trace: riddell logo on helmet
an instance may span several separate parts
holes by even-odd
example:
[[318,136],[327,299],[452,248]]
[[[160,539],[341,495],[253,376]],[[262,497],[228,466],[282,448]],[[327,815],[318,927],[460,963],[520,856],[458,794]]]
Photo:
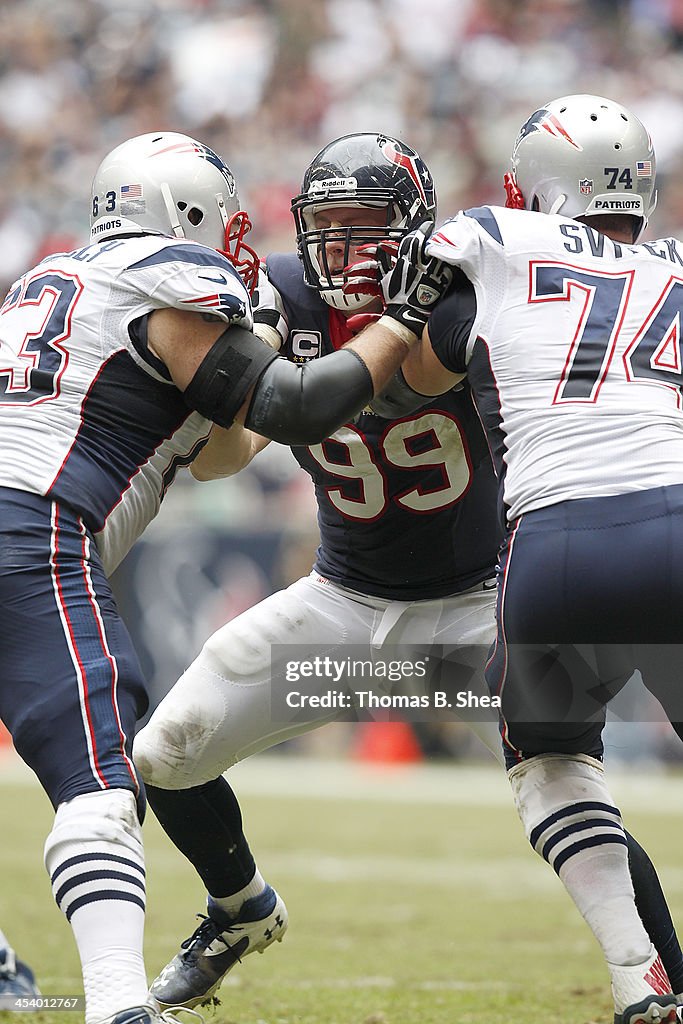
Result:
[[316,192],[326,191],[332,189],[341,189],[347,191],[355,191],[357,187],[357,179],[354,177],[343,178],[328,178],[320,180],[315,180],[310,183],[309,192]]

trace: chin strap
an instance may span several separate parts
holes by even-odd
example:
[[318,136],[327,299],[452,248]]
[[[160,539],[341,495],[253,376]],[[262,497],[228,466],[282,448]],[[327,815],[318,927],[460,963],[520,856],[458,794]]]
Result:
[[160,190],[167,213],[172,234],[177,237],[186,237],[179,220],[175,203],[169,186],[166,182],[162,182],[160,186]]

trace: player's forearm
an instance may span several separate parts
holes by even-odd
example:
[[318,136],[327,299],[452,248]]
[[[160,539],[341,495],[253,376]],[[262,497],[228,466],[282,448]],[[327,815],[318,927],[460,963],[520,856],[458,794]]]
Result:
[[388,327],[380,322],[369,327],[341,350],[299,367],[279,359],[267,367],[254,389],[245,421],[246,425],[260,433],[287,444],[296,445],[319,443],[359,413],[368,403],[377,389],[382,387],[397,368],[415,337],[409,331]]
[[381,317],[378,321],[370,324],[356,337],[344,347],[353,351],[361,358],[367,367],[372,379],[374,395],[379,394],[399,367],[417,340],[416,336],[388,317]]
[[453,372],[444,365],[437,356],[432,346],[429,333],[429,327],[426,327],[419,343],[413,347],[403,363],[401,368],[403,377],[406,383],[413,391],[425,396],[433,396],[445,393],[452,388],[464,378],[465,374]]
[[214,425],[207,443],[190,466],[190,471],[194,478],[203,482],[227,477],[235,474],[247,466],[257,454],[267,446],[269,440],[256,434],[238,423],[227,429]]
[[[185,351],[166,353],[165,360],[188,405],[222,427],[229,429],[235,420],[261,436],[290,445],[306,445],[320,442],[359,413],[396,370],[416,337],[408,330],[383,317],[341,350],[298,367],[279,357],[249,331],[237,324],[228,328],[209,346],[204,336],[196,344],[194,373],[188,383]],[[198,349],[202,358],[196,365]],[[161,340],[170,348],[167,337]]]

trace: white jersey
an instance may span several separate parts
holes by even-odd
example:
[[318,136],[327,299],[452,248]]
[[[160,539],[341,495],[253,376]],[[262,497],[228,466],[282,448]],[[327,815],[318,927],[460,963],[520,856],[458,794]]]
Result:
[[157,512],[164,493],[179,467],[190,462],[209,433],[210,422],[187,406],[164,365],[146,347],[146,313],[166,307],[207,312],[250,329],[252,323],[249,296],[236,271],[220,253],[188,240],[151,235],[99,242],[70,253],[50,256],[13,285],[0,310],[0,486],[46,495],[73,506],[96,537],[106,570],[112,571]]
[[681,324],[683,307],[683,243],[670,238],[640,245],[617,244],[588,226],[559,216],[493,207],[464,211],[434,233],[427,247],[430,254],[461,268],[469,282],[470,300],[447,296],[434,313],[429,325],[435,350],[446,366],[460,373],[467,369],[480,412],[495,446],[497,431],[503,467],[503,498],[510,522],[526,511],[571,499],[599,496],[683,483],[683,428]]

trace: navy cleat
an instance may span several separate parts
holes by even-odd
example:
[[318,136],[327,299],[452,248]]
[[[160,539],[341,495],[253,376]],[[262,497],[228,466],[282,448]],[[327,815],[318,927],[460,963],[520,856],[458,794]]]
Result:
[[614,1020],[615,1024],[678,1024],[679,1019],[677,1002],[675,995],[650,995],[639,1002],[630,1005],[622,1013],[615,1013]]
[[0,997],[25,997],[40,996],[40,991],[36,983],[33,971],[27,964],[16,958],[14,950],[9,947],[5,947],[0,950]]
[[158,1024],[160,1018],[160,1014],[155,1006],[148,1005],[140,1005],[120,1011],[98,1022],[98,1024]]
[[[180,1024],[177,1018],[169,1011],[160,1011],[156,1005],[145,1004],[120,1011],[96,1023],[99,1024]],[[204,1024],[203,1017],[194,1011],[188,1011],[197,1020],[192,1024]],[[178,1006],[179,1011],[185,1009]]]
[[189,1008],[209,1002],[229,971],[247,955],[254,952],[262,952],[275,941],[281,941],[288,925],[288,915],[284,903],[275,890],[268,885],[262,894],[244,902],[237,917],[230,917],[214,905],[210,897],[208,903],[209,916],[204,918],[191,937],[182,943],[180,952],[161,972],[152,984],[150,992],[162,1008],[177,1007]]

